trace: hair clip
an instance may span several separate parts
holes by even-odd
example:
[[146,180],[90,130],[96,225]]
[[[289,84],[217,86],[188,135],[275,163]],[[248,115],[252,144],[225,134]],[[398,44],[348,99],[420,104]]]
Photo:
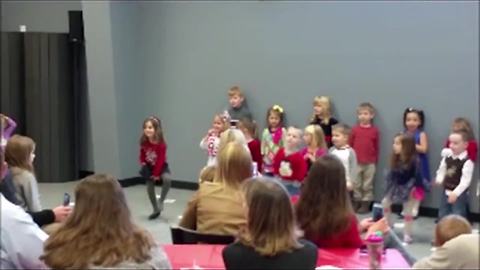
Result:
[[281,113],[285,112],[284,111],[282,107],[278,105],[276,105],[276,104],[272,106],[272,109]]
[[158,118],[154,116],[150,116],[149,119],[154,121],[158,123],[160,123],[159,119]]

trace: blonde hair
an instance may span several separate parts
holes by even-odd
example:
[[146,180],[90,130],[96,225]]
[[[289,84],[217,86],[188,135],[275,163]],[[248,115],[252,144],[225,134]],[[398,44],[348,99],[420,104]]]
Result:
[[60,228],[49,236],[44,245],[44,253],[40,258],[52,269],[85,269],[92,266],[113,267],[124,261],[130,260],[139,263],[144,262],[150,259],[150,250],[155,244],[153,238],[147,231],[136,226],[132,221],[123,190],[117,180],[110,175],[98,174],[83,179],[75,188],[75,209]]
[[462,234],[470,234],[472,229],[470,224],[464,217],[457,215],[448,215],[441,219],[438,223],[435,228],[435,244],[438,246],[442,246],[446,242]]
[[24,136],[18,135],[14,135],[9,139],[5,148],[5,160],[9,166],[16,167],[26,170],[33,173],[34,169],[30,159],[32,153],[35,148],[35,142],[31,138]]
[[[284,150],[285,150],[285,154],[288,155],[297,151],[302,147],[302,143],[300,143],[297,145],[292,149],[289,148],[288,144],[285,143]],[[302,129],[300,129],[294,126],[289,126],[287,129],[287,136],[290,131],[296,132],[300,139],[302,137],[303,133]]]
[[252,177],[252,161],[251,156],[248,152],[244,145],[237,142],[231,142],[227,144],[220,150],[217,156],[217,168],[215,174],[214,182],[224,183],[226,187],[235,189],[239,188],[241,183],[246,179]]
[[240,233],[239,240],[243,244],[251,247],[258,253],[263,256],[274,256],[283,252],[288,252],[303,247],[297,240],[302,235],[296,226],[294,211],[288,194],[284,187],[275,180],[263,178],[248,179],[243,185],[242,189],[245,194],[246,202],[248,208],[247,229]]
[[311,135],[312,137],[312,142],[314,146],[319,148],[322,149],[326,149],[328,148],[325,140],[325,136],[323,131],[321,127],[318,125],[308,125],[305,129],[304,133],[307,133]]
[[247,147],[247,144],[245,136],[242,131],[236,128],[231,128],[221,133],[220,137],[219,148],[218,146],[219,151],[227,144],[231,142],[238,142],[238,143]]
[[199,178],[199,182],[201,183],[206,182],[213,182],[215,174],[216,168],[215,166],[205,166],[200,172]]
[[[331,117],[332,117],[331,108],[331,102],[329,97],[325,96],[315,96],[313,102],[313,106],[320,106],[323,108],[322,115],[322,123],[327,124],[328,124]],[[314,121],[317,117],[314,112],[311,120]]]
[[244,98],[244,95],[242,91],[239,86],[232,86],[228,91],[228,96],[231,97],[237,95],[240,97]]

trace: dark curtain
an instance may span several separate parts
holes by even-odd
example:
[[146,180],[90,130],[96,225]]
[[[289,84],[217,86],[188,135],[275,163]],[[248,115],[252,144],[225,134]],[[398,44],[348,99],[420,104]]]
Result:
[[79,53],[68,40],[68,34],[40,33],[2,33],[2,98],[0,110],[17,121],[18,125],[16,133],[32,137],[36,143],[35,173],[39,182],[61,182],[74,180],[78,178],[78,133],[78,103],[77,99],[79,88],[75,86],[75,78],[79,77],[74,73],[79,71],[74,67],[75,61],[74,53]]

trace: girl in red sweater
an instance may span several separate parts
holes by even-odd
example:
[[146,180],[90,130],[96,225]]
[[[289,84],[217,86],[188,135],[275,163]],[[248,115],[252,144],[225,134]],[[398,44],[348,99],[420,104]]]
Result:
[[[478,148],[478,146],[474,134],[469,121],[465,118],[461,117],[455,118],[452,124],[452,132],[463,131],[468,135],[468,142],[467,151],[469,159],[470,159],[474,164],[477,158]],[[447,152],[452,150],[449,149],[450,142],[447,138],[445,145],[445,147],[442,151],[442,157],[447,155]]]
[[263,158],[261,152],[261,144],[257,137],[257,126],[255,122],[248,119],[248,118],[244,118],[239,121],[238,128],[244,133],[246,141],[248,145],[252,159],[257,165],[257,171],[262,173],[262,168]]
[[301,194],[299,200],[296,205],[296,210],[297,220],[300,227],[304,231],[306,239],[311,241],[321,248],[334,248],[338,247],[351,248],[359,248],[362,244],[359,229],[359,225],[350,202],[344,179],[345,179],[345,168],[339,159],[331,155],[325,155],[314,162],[301,189]]
[[288,127],[285,146],[278,151],[274,158],[273,162],[274,174],[280,178],[290,194],[291,195],[299,195],[300,187],[304,179],[307,171],[307,165],[301,152],[299,152],[302,140],[302,130],[294,127]]
[[[171,185],[170,171],[168,166],[166,154],[167,146],[165,142],[160,119],[152,115],[143,121],[143,133],[140,140],[140,158],[141,169],[140,174],[146,181],[148,195],[153,208],[153,212],[149,217],[150,220],[158,217],[163,209],[164,201]],[[162,183],[162,192],[159,200],[157,201],[155,190],[155,185],[156,181]]]

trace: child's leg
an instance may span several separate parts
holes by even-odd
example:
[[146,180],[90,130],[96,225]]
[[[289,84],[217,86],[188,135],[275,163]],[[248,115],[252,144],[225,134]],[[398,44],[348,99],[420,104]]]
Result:
[[159,210],[162,211],[163,211],[163,204],[166,197],[168,193],[171,186],[171,178],[170,174],[166,173],[163,173],[161,177],[162,181],[162,189],[160,198],[159,203]]
[[391,205],[392,203],[389,197],[387,196],[386,195],[382,201],[382,204],[383,208],[384,216],[388,222],[388,223],[391,227],[392,223],[391,218]]
[[157,202],[155,190],[155,182],[151,179],[146,179],[147,193],[153,209],[153,213],[159,213],[158,203]]
[[374,184],[374,179],[375,171],[376,169],[375,164],[369,164],[364,166],[366,166],[366,168],[364,172],[363,185],[362,190],[363,188],[363,194],[362,201],[365,201],[372,202],[374,198],[374,192],[373,194]]
[[357,172],[356,179],[352,179],[353,181],[353,199],[358,202],[359,201],[361,201],[362,195],[362,184],[364,180],[364,174],[365,166],[360,164],[359,164],[357,168],[358,171]]
[[462,216],[468,220],[467,213],[468,197],[468,192],[466,191],[459,196],[454,204],[450,204],[452,211],[453,214],[461,215]]
[[452,205],[448,203],[448,197],[445,193],[445,189],[442,189],[440,203],[438,211],[438,221],[442,219],[444,217],[452,213]]
[[408,242],[407,243],[411,242],[412,238],[413,217],[412,211],[413,211],[415,205],[416,199],[411,195],[410,194],[408,201],[404,203],[403,207],[404,215],[404,220],[405,224],[404,229],[404,242]]

